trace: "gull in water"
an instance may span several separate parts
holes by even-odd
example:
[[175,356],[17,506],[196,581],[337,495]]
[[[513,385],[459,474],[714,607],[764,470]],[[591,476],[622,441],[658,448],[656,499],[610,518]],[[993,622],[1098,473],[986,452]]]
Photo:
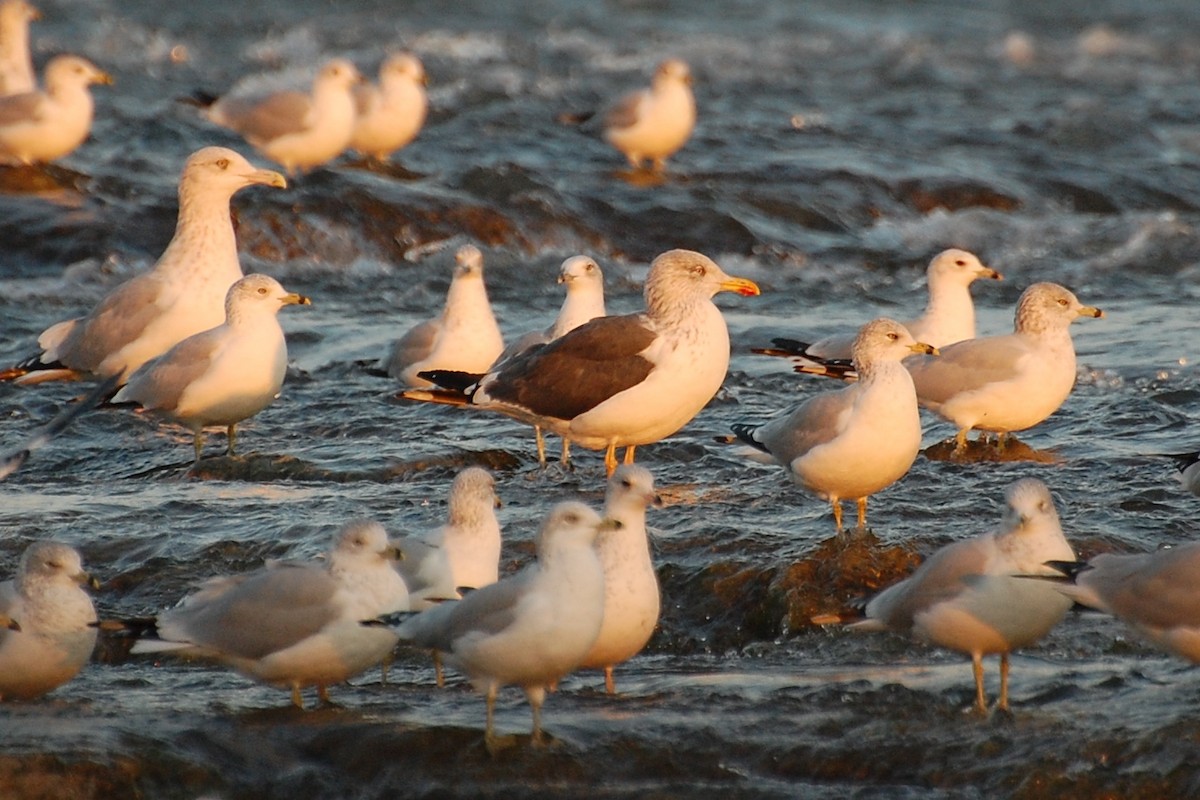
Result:
[[503,338],[489,302],[483,276],[483,255],[475,245],[464,245],[458,249],[450,286],[442,313],[413,327],[394,343],[389,354],[378,366],[390,376],[401,380],[410,387],[428,387],[434,385],[417,373],[433,369],[472,372],[480,372],[492,365],[503,350]]
[[255,168],[239,154],[223,147],[206,147],[189,156],[179,180],[179,211],[174,237],[153,268],[114,288],[88,315],[57,323],[42,333],[37,341],[41,352],[0,373],[0,380],[16,379],[19,384],[54,380],[117,376],[123,384],[132,372],[186,338],[220,324],[224,317],[225,298],[231,284],[243,277],[230,212],[230,200],[237,191],[250,185],[287,186],[284,177],[277,172]]
[[29,23],[41,18],[39,10],[25,0],[3,0],[0,4],[0,97],[33,92],[37,85],[30,52],[29,35]]
[[1027,477],[1010,485],[1005,494],[1007,506],[1000,526],[995,531],[953,543],[936,551],[909,577],[880,592],[866,606],[864,620],[851,624],[852,628],[867,631],[893,631],[971,655],[976,691],[976,710],[986,712],[982,657],[991,654],[1000,654],[1000,691],[997,708],[1008,710],[1009,653],[1041,640],[1065,615],[1072,604],[1052,583],[1023,577],[1054,574],[1045,562],[1055,560],[1074,560],[1073,550],[1063,535],[1051,493],[1042,481]]
[[252,273],[230,287],[226,301],[226,320],[221,325],[185,339],[166,353],[140,367],[112,399],[113,404],[130,403],[174,421],[193,431],[196,462],[200,460],[204,440],[203,429],[208,426],[226,426],[228,437],[228,455],[234,455],[237,424],[264,409],[279,396],[287,366],[287,345],[276,314],[285,305],[311,305],[309,298],[285,290],[274,278]]
[[1194,542],[1141,554],[1100,554],[1086,562],[1049,561],[1048,565],[1068,576],[1071,581],[1051,584],[1073,601],[1115,616],[1158,647],[1196,663],[1200,663],[1200,543]]
[[658,65],[649,88],[628,94],[606,111],[604,117],[604,138],[625,155],[633,169],[641,169],[644,162],[649,160],[654,171],[661,172],[665,167],[666,159],[682,148],[691,135],[696,122],[696,108],[691,86],[692,80],[690,69],[684,61],[672,58],[665,60]]
[[97,636],[96,615],[91,598],[81,587],[98,585],[83,569],[79,553],[68,545],[51,541],[32,543],[22,554],[15,578],[0,583],[0,660],[0,700],[36,698],[71,680],[91,658]]
[[425,122],[428,106],[426,91],[427,77],[421,61],[411,53],[398,53],[385,60],[380,68],[378,85],[361,84],[354,89],[357,115],[350,143],[351,148],[368,157],[382,161],[414,140]]
[[95,104],[88,86],[95,84],[112,84],[112,78],[89,61],[79,56],[64,55],[53,58],[44,70],[44,89],[0,97],[0,164],[30,164],[51,162],[69,154],[81,145],[90,134]]
[[[975,338],[976,333],[974,306],[969,288],[976,279],[1002,280],[1002,274],[983,264],[976,255],[964,250],[951,248],[943,251],[930,260],[927,270],[928,303],[922,315],[917,319],[903,322],[915,340],[942,348],[959,341]],[[815,359],[819,361],[851,359],[854,336],[831,335],[810,344],[788,339],[775,339],[776,349],[755,350],[762,354]]]
[[[324,562],[279,561],[247,574],[211,578],[173,608],[159,614],[131,649],[131,653],[169,653],[218,661],[257,681],[291,690],[293,705],[303,708],[301,689],[316,685],[320,701],[328,703],[328,686],[345,681],[386,659],[398,640],[389,628],[362,626],[359,621],[408,609],[408,594],[393,562],[400,554],[388,543],[386,531],[376,522],[355,519],[334,535],[333,544]],[[130,628],[147,628],[143,621],[132,621]]]
[[297,91],[279,91],[263,97],[243,97],[201,98],[201,102],[212,101],[205,113],[209,121],[237,132],[266,157],[282,165],[289,174],[308,171],[333,159],[349,146],[356,122],[357,112],[352,90],[361,80],[358,70],[347,60],[339,58],[327,62],[315,76],[310,95]]
[[[565,286],[566,296],[557,318],[548,328],[524,334],[506,348],[493,367],[536,346],[546,344],[587,322],[598,317],[606,316],[602,271],[593,258],[578,254],[562,261],[558,282]],[[544,436],[539,425],[534,425],[539,464],[546,464]],[[569,462],[569,438],[563,438],[561,462],[565,467]]]
[[632,658],[645,647],[657,625],[660,609],[660,590],[650,553],[645,517],[648,505],[662,506],[662,502],[654,488],[653,475],[639,465],[622,465],[609,477],[604,516],[620,524],[599,534],[595,545],[604,571],[605,589],[603,622],[598,637],[579,667],[604,669],[606,693],[615,694],[614,666]]
[[680,429],[696,416],[719,390],[728,368],[730,349],[727,326],[712,296],[725,290],[746,296],[759,295],[759,287],[748,279],[731,277],[705,255],[687,250],[671,250],[654,259],[644,285],[645,309],[644,313],[596,318],[548,344],[524,352],[483,375],[436,371],[422,375],[438,384],[438,390],[408,390],[401,395],[412,400],[470,406],[502,412],[532,425],[537,425],[588,449],[604,449],[608,475],[617,467],[616,448],[625,446],[625,463],[632,463],[636,446],[661,440]]
[[502,744],[494,732],[494,703],[500,687],[515,684],[523,689],[533,711],[532,741],[542,744],[541,709],[548,688],[576,668],[589,651],[600,630],[604,611],[604,572],[593,544],[598,534],[620,523],[605,520],[581,502],[558,503],[544,522],[537,538],[537,560],[519,573],[467,594],[462,600],[447,602],[401,622],[394,630],[402,642],[440,651],[449,665],[466,675],[476,690],[485,694],[487,711],[485,740],[490,751]]
[[842,499],[855,499],[858,507],[858,529],[865,529],[867,498],[905,476],[919,452],[922,430],[913,381],[901,360],[915,353],[936,355],[938,351],[930,345],[915,341],[903,324],[882,317],[863,326],[854,342],[853,359],[860,380],[850,386],[813,396],[788,413],[762,425],[735,424],[731,428],[740,439],[770,454],[791,473],[795,483],[831,501],[836,528],[842,531]]

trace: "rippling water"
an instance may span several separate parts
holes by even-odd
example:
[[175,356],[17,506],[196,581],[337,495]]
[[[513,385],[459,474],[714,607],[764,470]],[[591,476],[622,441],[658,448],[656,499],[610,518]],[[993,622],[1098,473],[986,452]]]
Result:
[[[1080,360],[1078,387],[1060,413],[1020,438],[1055,462],[953,463],[922,457],[903,481],[873,498],[870,517],[888,579],[908,558],[995,524],[1007,483],[1034,474],[1055,490],[1068,535],[1082,554],[1193,540],[1195,499],[1177,487],[1167,454],[1200,446],[1191,428],[1200,395],[1194,327],[1200,259],[1200,6],[1190,1],[1041,4],[909,2],[568,2],[419,4],[283,2],[182,4],[94,1],[43,6],[33,32],[36,62],[69,49],[115,73],[116,86],[99,88],[93,138],[55,168],[0,176],[0,361],[17,360],[46,325],[85,310],[110,287],[149,265],[171,235],[178,169],[189,152],[213,142],[250,150],[176,100],[194,90],[307,78],[325,57],[346,54],[369,72],[390,48],[414,49],[431,75],[431,121],[392,168],[372,169],[344,160],[280,192],[251,188],[235,198],[244,264],[314,298],[315,307],[284,312],[293,366],[279,402],[243,426],[244,459],[213,459],[189,476],[190,437],[119,411],[91,414],[0,488],[0,560],[7,574],[29,541],[49,536],[76,544],[107,585],[96,597],[106,615],[146,614],[173,602],[203,576],[252,568],[268,557],[316,554],[346,517],[371,514],[397,532],[427,528],[441,518],[450,477],[465,463],[485,463],[497,471],[508,568],[527,560],[537,520],[554,500],[579,495],[598,505],[604,484],[600,455],[579,451],[576,472],[537,471],[529,429],[507,419],[400,403],[393,385],[355,367],[442,303],[454,247],[470,240],[485,249],[490,293],[506,333],[544,325],[561,302],[553,277],[563,257],[585,251],[605,267],[610,311],[636,310],[647,262],[668,247],[697,248],[764,287],[762,298],[721,297],[735,348],[725,389],[682,433],[638,453],[664,488],[669,507],[652,513],[665,616],[646,653],[618,671],[619,699],[604,697],[598,675],[573,675],[546,704],[546,726],[560,746],[490,759],[480,746],[484,702],[462,685],[438,692],[424,659],[401,660],[386,686],[374,671],[333,692],[340,706],[307,713],[285,708],[286,696],[216,668],[104,656],[45,700],[0,707],[0,795],[128,797],[523,796],[1195,796],[1200,691],[1191,667],[1149,649],[1107,619],[1075,615],[1013,663],[1014,714],[983,720],[965,713],[973,694],[966,659],[895,639],[816,630],[801,623],[865,590],[860,564],[823,561],[832,526],[826,504],[793,488],[783,474],[715,441],[734,421],[760,419],[825,386],[748,352],[775,336],[850,327],[879,312],[904,318],[922,306],[924,263],[948,245],[975,250],[1007,280],[975,289],[981,332],[1007,331],[1019,292],[1034,280],[1062,281],[1109,316],[1073,326]],[[614,151],[556,119],[641,84],[664,53],[686,58],[696,75],[700,125],[661,183],[631,180]],[[0,387],[0,442],[15,442],[79,391],[79,386]],[[528,710],[515,692],[501,701],[500,728],[527,731]],[[954,432],[928,416],[927,446]]]

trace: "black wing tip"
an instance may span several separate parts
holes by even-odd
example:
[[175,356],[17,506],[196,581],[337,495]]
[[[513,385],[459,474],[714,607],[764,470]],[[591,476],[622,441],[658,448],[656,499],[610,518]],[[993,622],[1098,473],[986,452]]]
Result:
[[183,96],[176,98],[179,102],[201,108],[207,108],[216,103],[220,96],[207,90],[197,89],[192,91],[190,95]]
[[756,448],[764,452],[769,452],[763,444],[754,438],[754,434],[760,426],[756,424],[742,423],[735,423],[731,425],[731,429],[739,440]]
[[1193,465],[1200,462],[1200,451],[1193,451],[1188,453],[1168,454],[1165,455],[1175,461],[1177,468],[1181,473]]
[[1068,578],[1073,580],[1080,574],[1092,568],[1088,562],[1084,561],[1063,561],[1052,560],[1043,563],[1047,566],[1060,572]]
[[418,377],[430,381],[440,388],[464,392],[484,378],[484,374],[472,373],[450,370],[427,370],[418,373]]

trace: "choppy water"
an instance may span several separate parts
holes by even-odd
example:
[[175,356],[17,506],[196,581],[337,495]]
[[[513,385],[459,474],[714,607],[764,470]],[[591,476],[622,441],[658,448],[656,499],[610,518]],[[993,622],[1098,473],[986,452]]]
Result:
[[[1080,382],[1064,409],[1021,439],[1058,462],[952,463],[921,458],[903,481],[872,499],[870,522],[882,545],[904,544],[921,553],[994,524],[1006,484],[1032,474],[1055,489],[1067,532],[1081,554],[1194,540],[1196,499],[1178,488],[1163,454],[1198,447],[1195,319],[1200,267],[1200,6],[1190,1],[1085,3],[675,2],[390,4],[293,2],[177,4],[96,1],[42,6],[33,36],[37,63],[64,49],[81,53],[116,75],[116,86],[98,89],[93,139],[45,174],[8,176],[0,200],[0,362],[16,360],[46,325],[84,310],[108,288],[149,264],[171,235],[178,167],[195,148],[216,142],[250,150],[174,98],[280,72],[305,79],[326,56],[347,55],[370,72],[391,47],[417,51],[431,76],[432,119],[391,171],[341,163],[300,179],[286,192],[251,188],[236,198],[245,268],[271,273],[316,304],[283,313],[293,364],[282,399],[243,427],[243,461],[211,460],[201,476],[186,475],[190,438],[119,411],[90,415],[0,488],[0,561],[6,574],[30,540],[51,536],[76,544],[106,584],[96,599],[109,615],[152,613],[207,575],[252,568],[267,557],[315,554],[347,516],[370,514],[398,532],[435,524],[458,466],[481,461],[497,470],[508,566],[528,558],[536,521],[554,500],[576,495],[599,504],[604,480],[599,455],[580,451],[575,473],[537,472],[529,430],[509,420],[399,403],[392,384],[353,367],[441,303],[454,246],[470,240],[484,248],[490,292],[507,333],[544,325],[561,301],[552,277],[564,256],[585,251],[605,267],[610,311],[635,310],[647,261],[667,247],[697,248],[764,287],[762,298],[721,297],[735,345],[729,376],[719,397],[678,436],[638,451],[670,499],[651,519],[665,600],[662,624],[646,653],[618,671],[621,698],[605,698],[597,675],[571,676],[546,705],[546,727],[561,745],[490,759],[480,746],[483,700],[462,686],[438,692],[423,658],[400,663],[386,687],[374,671],[335,691],[340,707],[300,713],[285,707],[287,697],[219,669],[104,658],[41,702],[0,707],[0,787],[13,796],[178,797],[595,796],[677,797],[889,796],[1152,797],[1196,795],[1200,688],[1191,667],[1148,649],[1107,619],[1074,616],[1013,663],[1014,715],[982,720],[963,712],[973,697],[965,659],[884,636],[866,637],[800,627],[811,605],[835,608],[862,585],[807,560],[832,531],[827,506],[791,486],[782,472],[713,442],[734,421],[763,418],[822,386],[748,352],[773,337],[854,325],[877,313],[916,314],[928,257],[950,245],[975,250],[1007,280],[975,289],[981,332],[1006,331],[1018,293],[1034,280],[1062,281],[1109,316],[1075,325]],[[660,185],[628,181],[616,153],[555,119],[638,85],[666,53],[688,59],[696,75],[700,127]],[[0,385],[0,442],[15,442],[80,390],[76,385],[25,389]],[[500,728],[525,732],[529,713],[515,691],[501,703]],[[928,418],[927,445],[951,435],[950,426]]]

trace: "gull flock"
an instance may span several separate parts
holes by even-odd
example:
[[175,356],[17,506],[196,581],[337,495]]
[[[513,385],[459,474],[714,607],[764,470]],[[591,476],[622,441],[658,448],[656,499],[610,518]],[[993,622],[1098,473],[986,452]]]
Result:
[[[730,275],[705,254],[676,248],[654,258],[643,285],[643,312],[607,315],[602,268],[583,253],[562,262],[563,307],[553,323],[505,340],[487,298],[482,251],[470,244],[458,250],[443,310],[400,336],[368,369],[393,380],[400,399],[505,415],[535,428],[539,463],[544,466],[546,431],[562,439],[562,465],[570,463],[570,445],[603,452],[608,492],[602,513],[572,499],[548,509],[536,537],[536,558],[517,573],[503,574],[495,476],[475,466],[462,471],[450,487],[448,520],[422,534],[392,535],[375,520],[354,520],[339,529],[322,560],[269,562],[254,571],[212,578],[152,618],[99,618],[85,587],[96,586],[76,549],[59,542],[34,542],[23,552],[12,579],[0,584],[0,700],[37,698],[86,668],[99,631],[133,638],[132,652],[208,659],[290,693],[297,707],[310,687],[326,702],[330,688],[385,662],[398,645],[430,651],[486,697],[485,741],[493,751],[507,743],[495,730],[494,703],[503,686],[521,687],[533,711],[532,743],[544,742],[541,712],[548,693],[575,670],[601,670],[608,694],[617,693],[616,669],[641,652],[653,636],[663,602],[651,555],[646,511],[661,504],[651,471],[635,461],[636,450],[686,430],[727,380],[731,340],[716,295],[758,296],[754,281]],[[954,456],[966,457],[972,431],[996,435],[992,448],[1045,420],[1069,399],[1076,375],[1071,322],[1104,314],[1055,283],[1035,283],[1020,295],[1012,333],[977,337],[970,284],[1002,277],[970,252],[950,247],[928,263],[926,311],[913,320],[869,319],[855,332],[824,332],[810,344],[782,337],[756,351],[792,361],[794,371],[850,381],[769,419],[734,424],[732,437],[771,456],[801,488],[830,502],[838,536],[864,531],[868,497],[903,479],[920,452],[923,408],[955,425]],[[253,185],[287,189],[288,179],[226,147],[194,151],[182,164],[175,235],[154,266],[113,289],[91,309],[49,325],[0,379],[31,387],[54,380],[95,380],[96,388],[0,461],[2,480],[95,404],[129,407],[192,432],[195,462],[203,457],[204,429],[223,427],[233,457],[237,425],[272,404],[286,383],[287,344],[276,314],[284,307],[312,302],[265,275],[243,275],[229,205],[234,194]],[[979,712],[987,711],[982,656],[1000,656],[999,709],[1009,709],[1009,654],[1042,638],[1076,602],[1110,613],[1167,651],[1200,663],[1200,555],[1194,545],[1148,554],[1105,554],[1081,563],[1064,535],[1049,486],[1027,477],[1007,487],[1005,514],[996,529],[937,550],[911,575],[866,600],[858,614],[820,614],[813,622],[911,636],[971,657]],[[418,137],[428,114],[425,68],[414,54],[397,52],[381,64],[378,85],[367,85],[353,62],[337,58],[318,66],[309,90],[197,98],[198,120],[232,130],[295,180],[351,151],[384,161]],[[38,12],[24,0],[0,1],[0,163],[29,166],[54,162],[87,141],[94,112],[90,86],[112,84],[109,74],[82,57],[62,54],[47,62],[39,87],[30,58],[29,29]],[[660,174],[693,133],[697,114],[688,64],[668,57],[656,69],[650,86],[618,100],[602,114],[602,136],[636,169]],[[1178,457],[1184,485],[1200,494],[1195,453]],[[857,503],[857,527],[844,530],[841,503]]]

